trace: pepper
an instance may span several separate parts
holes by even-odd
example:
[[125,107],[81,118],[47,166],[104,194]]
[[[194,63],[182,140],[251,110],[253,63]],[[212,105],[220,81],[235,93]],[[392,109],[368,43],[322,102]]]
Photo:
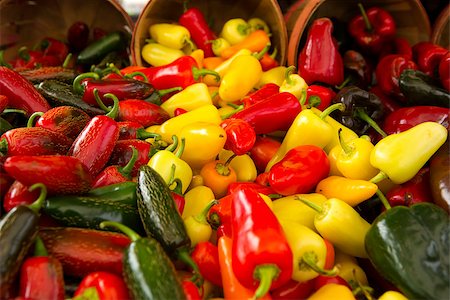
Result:
[[277,48],[275,48],[271,54],[267,53],[266,52],[260,60],[260,63],[264,72],[279,66],[279,62],[276,60],[277,52]]
[[221,59],[223,60],[218,65],[213,68],[213,71],[218,73],[220,77],[220,78],[215,77],[210,75],[207,75],[203,77],[203,82],[209,86],[220,86],[220,84],[224,76],[228,71],[232,62],[233,62],[235,58],[242,55],[246,55],[248,56],[252,55],[251,51],[247,49],[241,49],[231,57],[226,60]]
[[210,188],[213,192],[216,198],[220,198],[226,195],[228,186],[230,184],[237,181],[237,176],[235,170],[229,166],[230,162],[230,158],[226,161],[220,160],[215,160],[205,163],[202,167],[199,174],[203,177],[204,185]]
[[440,63],[443,58],[449,51],[449,50],[437,44],[427,41],[423,41],[415,44],[412,48],[414,60],[417,62],[418,68],[421,72],[433,77],[438,69]]
[[200,107],[204,105],[212,105],[212,99],[208,89],[207,85],[203,83],[194,83],[183,90],[175,94],[161,104],[161,108],[167,112],[170,117],[173,117],[175,109],[181,108],[187,111],[190,111],[196,108]]
[[389,12],[379,7],[372,7],[365,11],[362,3],[357,4],[362,14],[352,18],[348,24],[348,31],[349,33],[360,47],[377,55],[381,51],[383,44],[392,39],[396,33],[396,26],[395,21]]
[[226,47],[223,51],[220,52],[220,56],[224,59],[228,59],[238,52],[239,50],[243,49],[247,49],[253,52],[259,52],[265,48],[270,43],[270,39],[268,34],[263,30],[257,30],[248,34],[244,39],[237,43],[230,43],[231,45],[230,47]]
[[196,245],[201,242],[205,242],[211,239],[213,229],[211,227],[207,221],[207,214],[210,209],[216,202],[215,200],[211,200],[207,205],[203,207],[203,209],[200,214],[194,215],[189,216],[183,220],[188,235],[191,241],[192,248]]
[[36,237],[34,255],[28,258],[22,263],[20,271],[19,296],[21,297],[34,299],[65,299],[64,290],[64,282],[62,265],[58,260],[53,257],[49,256],[41,239]]
[[313,106],[322,111],[326,109],[330,104],[332,99],[334,98],[336,94],[332,89],[319,85],[311,85],[307,87],[306,94],[306,100],[305,104],[309,106]]
[[[398,134],[393,134],[388,136],[377,143],[370,154],[370,162],[372,166],[381,170],[380,173],[370,180],[376,183],[387,177],[393,182],[397,184],[401,184],[413,178],[424,165],[446,140],[448,136],[448,130],[443,126],[434,122],[424,122]],[[414,143],[414,147],[409,146]]]
[[233,236],[232,255],[232,264],[233,270],[240,283],[246,287],[251,288],[257,288],[255,292],[255,297],[259,298],[265,295],[270,289],[274,289],[284,284],[291,278],[293,270],[292,268],[293,254],[290,248],[281,226],[273,213],[258,193],[251,189],[242,189],[233,194],[232,207],[232,232]]
[[178,49],[173,49],[169,47],[157,43],[151,42],[153,43],[148,43],[144,45],[141,51],[142,58],[150,65],[156,67],[164,66],[172,63],[185,55],[183,51]]
[[242,101],[244,103],[244,107],[247,107],[257,103],[263,100],[280,92],[279,90],[280,88],[279,86],[273,83],[267,83],[262,86],[256,90],[257,91],[252,92],[243,98]]
[[313,282],[314,290],[316,291],[318,290],[325,285],[332,283],[333,284],[338,284],[343,285],[351,289],[351,287],[347,281],[345,279],[338,275],[334,276],[330,276],[320,275],[318,276],[312,280]]
[[[377,217],[368,231],[365,238],[365,244],[370,260],[380,274],[395,285],[407,298],[416,299],[441,299],[447,297],[449,290],[449,275],[447,271],[449,267],[449,261],[448,254],[450,250],[448,240],[443,237],[449,236],[448,214],[441,208],[434,204],[425,202],[412,205],[411,207],[399,206],[388,209]],[[404,250],[409,247],[414,247],[415,255],[411,256]]]
[[107,34],[95,41],[91,43],[87,46],[78,54],[77,59],[77,64],[86,65],[91,65],[97,63],[108,54],[115,51],[121,51],[125,49],[128,42],[128,38],[124,32],[119,31],[115,31]]
[[128,289],[122,277],[115,275],[117,274],[101,271],[97,272],[93,272],[88,274],[82,279],[77,288],[74,294],[74,299],[78,300],[84,299],[84,297],[90,298],[88,297],[95,295],[100,300],[109,300],[130,299]]
[[131,121],[139,123],[141,126],[146,127],[154,125],[159,125],[161,124],[170,118],[169,114],[160,106],[156,104],[143,100],[137,99],[127,99],[119,102],[118,114],[117,119],[121,121]]
[[191,254],[193,259],[199,267],[200,272],[204,278],[212,283],[217,286],[222,287],[222,278],[220,266],[219,257],[218,247],[209,241],[201,242],[196,244]]
[[431,202],[429,195],[431,194],[430,183],[430,171],[428,167],[425,167],[420,170],[413,178],[399,186],[395,187],[388,192],[386,196],[391,206],[395,206],[400,205],[409,206],[416,203],[423,202]]
[[365,89],[372,84],[373,67],[371,63],[360,52],[353,50],[347,50],[343,55],[343,59],[346,77],[346,81],[342,84],[337,88],[341,88],[344,84],[346,82],[346,85],[354,85]]
[[117,122],[117,123],[119,127],[119,136],[118,140],[122,140],[137,139],[143,140],[152,138],[157,139],[159,138],[159,135],[154,133],[148,132],[145,129],[140,123],[133,121],[124,121],[120,122]]
[[218,230],[219,227],[224,226],[228,227],[231,231],[231,205],[233,197],[230,193],[218,199],[216,204],[212,206],[208,214],[208,221],[214,229]]
[[89,40],[89,27],[85,22],[81,21],[74,21],[70,26],[67,31],[67,40],[72,51],[79,52],[85,48],[88,44]]
[[39,211],[42,204],[46,197],[47,191],[45,185],[39,183],[30,187],[31,192],[40,187],[40,194],[37,200],[28,206],[24,205],[19,205],[6,214],[0,221],[0,241],[2,245],[2,249],[0,256],[2,263],[0,267],[0,279],[2,283],[0,287],[0,295],[3,299],[12,297],[13,285],[22,263],[38,232]]
[[46,37],[42,39],[38,48],[40,50],[43,52],[43,56],[52,56],[57,58],[60,65],[61,64],[62,64],[66,58],[69,53],[69,49],[65,42],[62,41],[51,37]]
[[379,57],[382,57],[391,54],[399,54],[411,59],[413,58],[413,51],[411,46],[409,42],[406,38],[402,37],[394,36],[391,40],[384,43],[380,53]]
[[5,209],[6,212],[5,204],[5,200],[4,198],[12,185],[15,181],[13,178],[6,173],[2,171],[1,173],[0,171],[0,198],[3,199],[3,206]]
[[213,31],[209,27],[203,14],[198,8],[193,7],[186,10],[183,13],[178,19],[178,23],[188,29],[191,35],[192,39],[198,48],[203,49],[205,57],[210,57],[214,56],[212,49],[211,41],[215,39],[216,37]]
[[189,190],[185,195],[185,208],[182,214],[182,218],[185,219],[191,216],[194,216],[200,214],[206,205],[215,199],[213,191],[208,187],[203,185],[199,185]]
[[443,87],[449,92],[450,92],[450,76],[448,75],[450,72],[450,52],[448,52],[441,60],[438,67],[438,72],[440,81]]
[[6,172],[12,177],[26,185],[30,186],[36,183],[41,182],[46,185],[48,192],[52,194],[65,194],[82,193],[86,192],[91,188],[92,178],[86,167],[78,158],[69,156],[57,155],[48,155],[34,156],[18,155],[7,158],[3,166]]
[[439,149],[433,156],[430,161],[430,186],[432,198],[433,202],[441,207],[448,212],[450,212],[450,191],[449,180],[450,174],[449,170],[450,160],[448,154],[449,144],[448,139]]
[[275,299],[285,300],[294,299],[306,299],[313,291],[313,286],[314,280],[311,280],[303,282],[299,282],[291,279],[287,283],[280,287],[271,291],[271,296]]
[[405,96],[406,100],[405,104],[408,106],[423,105],[439,106],[440,107],[450,108],[450,93],[446,90],[439,87],[437,82],[435,82],[433,78],[420,71],[409,69],[402,72],[399,78],[399,88]]
[[266,71],[264,71],[259,82],[255,87],[258,88],[262,87],[264,85],[269,83],[273,83],[279,86],[281,85],[284,80],[285,73],[287,68],[284,66],[278,66]]
[[387,115],[401,108],[401,105],[395,100],[386,95],[381,89],[378,85],[373,85],[368,91],[373,94],[374,94],[378,97],[381,102],[386,115]]
[[134,177],[136,175],[139,168],[141,166],[148,163],[150,156],[151,144],[147,142],[139,140],[133,139],[127,140],[121,140],[117,141],[114,147],[107,165],[114,165],[125,166],[130,160],[132,156],[132,147],[136,149],[138,153],[138,156],[130,174]]
[[388,290],[390,291],[386,291],[377,299],[382,300],[407,300],[407,298],[401,293],[397,291]]
[[231,150],[235,154],[239,156],[247,153],[253,147],[256,140],[256,134],[253,128],[249,123],[244,120],[240,119],[226,119],[221,122],[220,126],[225,130],[226,136],[226,141],[223,149]]
[[307,35],[307,39],[305,45],[299,54],[298,59],[298,73],[306,82],[309,85],[315,82],[320,82],[332,85],[340,85],[344,80],[344,67],[342,58],[338,50],[337,44],[332,36],[333,24],[329,18],[318,18],[313,21]]
[[28,116],[35,112],[47,112],[51,107],[46,100],[31,83],[18,73],[15,71],[3,66],[0,66],[0,88],[2,95],[4,95],[8,98],[8,102],[11,107],[24,110]]
[[334,283],[330,283],[323,286],[318,290],[308,297],[309,300],[316,300],[336,298],[336,297],[343,300],[356,300],[355,296],[353,294],[351,289],[343,285]]
[[224,38],[232,45],[242,42],[249,34],[249,32],[250,28],[248,24],[244,19],[240,18],[232,18],[234,19],[230,19],[225,22],[220,33],[220,37]]
[[13,181],[9,187],[4,190],[5,194],[3,198],[3,207],[5,212],[8,212],[18,205],[27,205],[32,203],[38,198],[39,194],[39,190],[29,191],[29,186],[27,186],[18,181],[11,178]]
[[173,49],[181,49],[187,45],[192,45],[192,41],[190,39],[190,33],[187,28],[181,25],[176,24],[162,23],[158,23],[150,25],[149,30],[150,35],[151,39],[155,41],[160,44]]
[[250,150],[250,156],[254,162],[258,172],[261,173],[265,171],[266,167],[269,162],[275,155],[282,143],[276,139],[266,136],[262,136],[258,135],[255,142],[253,147]]
[[295,70],[295,66],[291,66],[286,69],[286,72],[285,79],[279,88],[280,93],[281,92],[289,92],[293,94],[298,99],[303,103],[305,101],[302,99],[306,98],[306,91],[308,87],[304,79],[297,74],[292,74]]

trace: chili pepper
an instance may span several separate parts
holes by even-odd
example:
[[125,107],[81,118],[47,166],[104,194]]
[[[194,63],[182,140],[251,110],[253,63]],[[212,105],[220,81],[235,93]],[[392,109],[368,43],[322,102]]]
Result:
[[397,291],[395,291],[389,290],[391,291],[386,291],[377,299],[382,300],[390,300],[388,299],[397,300],[407,300],[407,299],[404,295]]
[[393,112],[401,108],[401,107],[397,101],[387,96],[381,89],[378,85],[373,85],[368,91],[373,94],[377,96],[378,96],[379,100],[380,100],[383,107],[383,111],[384,111],[386,115],[388,115]]
[[18,73],[13,70],[0,66],[0,89],[2,94],[8,98],[8,102],[11,107],[24,110],[28,116],[35,112],[46,112],[51,108],[47,101],[34,87],[31,83]]
[[244,120],[240,119],[225,119],[220,125],[225,131],[227,138],[224,147],[225,149],[233,151],[234,154],[238,155],[242,155],[248,152],[253,146],[256,140],[256,135],[254,130],[249,123]]
[[312,300],[329,299],[336,297],[343,300],[356,300],[355,296],[353,294],[351,289],[344,285],[340,284],[332,283],[328,283],[319,288],[319,289],[310,295],[308,299]]
[[86,192],[91,188],[92,178],[87,169],[81,161],[74,157],[59,155],[45,155],[37,156],[18,155],[7,158],[4,164],[5,171],[17,180],[24,184],[29,186],[36,183],[41,182],[46,185],[48,192],[52,194],[61,194],[82,193]]
[[404,56],[396,54],[392,54],[384,57],[380,59],[377,65],[375,70],[376,76],[377,81],[380,88],[386,95],[390,96],[394,96],[400,100],[401,100],[401,92],[399,84],[399,79],[403,71],[407,69],[411,69],[416,70],[417,66],[414,61]]
[[265,136],[260,136],[258,135],[253,146],[250,150],[250,155],[255,164],[256,168],[259,173],[264,172],[268,163],[275,154],[281,145],[279,141],[273,138]]
[[[308,106],[313,106],[322,111],[326,109],[330,104],[332,99],[335,97],[336,93],[331,89],[323,86],[317,85],[311,85],[307,87],[306,94],[306,100],[305,104],[310,105]],[[316,103],[319,102],[318,104]]]
[[142,58],[149,64],[154,67],[158,67],[167,65],[172,63],[185,55],[183,51],[178,49],[173,49],[163,45],[156,43],[148,43],[144,45],[141,51]]
[[279,130],[287,130],[293,122],[302,109],[298,99],[293,94],[286,92],[276,94],[265,99],[234,114],[231,118],[236,119],[241,119],[249,123],[254,129],[256,134],[264,134],[273,132]]
[[40,47],[40,49],[43,53],[44,58],[48,56],[52,57],[56,57],[58,60],[59,64],[62,64],[66,58],[69,53],[69,49],[67,45],[63,41],[50,37],[45,37],[45,38],[41,40]]
[[220,56],[225,59],[227,59],[231,57],[235,54],[242,49],[247,49],[253,52],[258,52],[264,49],[270,43],[270,39],[267,33],[263,30],[257,30],[250,33],[243,39],[239,43],[234,43],[230,42],[231,46],[226,48],[220,52]]
[[159,125],[161,124],[170,118],[169,114],[160,106],[153,103],[147,102],[143,100],[137,99],[127,99],[119,102],[118,120],[125,121],[132,121],[141,124],[141,126],[146,127],[154,125]]
[[5,203],[6,203],[5,198],[4,198],[14,182],[16,181],[10,176],[6,173],[2,171],[0,171],[0,199],[3,199],[3,206],[6,212]]
[[35,299],[65,299],[64,294],[64,282],[62,266],[58,260],[49,256],[41,239],[37,236],[35,243],[35,247],[34,256],[28,258],[22,263],[20,271],[20,288],[19,293],[20,297]]
[[213,70],[224,62],[225,60],[220,57],[216,56],[213,56],[209,57],[205,57],[203,61],[203,67],[210,70]]
[[[232,102],[240,99],[247,95],[260,80],[262,73],[262,69],[258,60],[254,57],[250,55],[241,55],[234,58],[227,71],[223,77],[219,87],[219,94],[220,98],[227,102]],[[241,78],[245,78],[245,81],[242,81]]]
[[218,251],[218,247],[212,243],[208,241],[204,242],[200,242],[196,244],[191,254],[192,258],[196,262],[203,277],[217,286],[222,287],[222,278],[219,260]]
[[47,67],[40,67],[36,69],[22,69],[24,70],[18,69],[16,70],[19,74],[29,81],[34,84],[38,84],[45,80],[58,80],[67,83],[72,83],[73,79],[79,74],[75,70],[71,69],[61,66],[51,66]]
[[215,199],[213,191],[208,187],[203,185],[199,185],[189,190],[185,195],[185,208],[182,214],[182,218],[185,219],[189,217],[201,214],[205,206],[209,204],[211,201]]
[[414,61],[418,64],[418,70],[430,76],[434,76],[438,68],[438,66],[443,57],[447,54],[449,50],[441,46],[428,41],[425,41],[414,44],[412,48]]
[[129,292],[125,282],[123,278],[113,273],[101,271],[97,272],[93,272],[88,274],[82,279],[77,288],[74,294],[74,299],[83,299],[83,297],[90,297],[87,295],[93,295],[94,293],[99,300],[108,300],[130,299]]
[[323,286],[330,283],[343,285],[351,289],[351,287],[345,279],[338,275],[332,276],[320,275],[316,277],[315,277],[313,281],[313,289],[316,291],[320,289]]
[[147,132],[143,126],[139,123],[134,121],[124,121],[120,122],[117,122],[117,123],[119,127],[119,140],[139,139],[143,140],[151,138],[159,138],[159,135],[155,134],[156,133]]
[[439,149],[433,156],[430,161],[430,186],[432,198],[433,202],[441,207],[448,212],[450,211],[450,195],[449,176],[449,163],[450,165],[448,154],[449,145],[447,140]]
[[386,198],[387,198],[391,206],[395,206],[400,205],[409,206],[416,203],[423,202],[431,202],[429,196],[431,193],[429,182],[429,168],[422,168],[413,178],[399,186],[392,189],[386,194]]
[[125,166],[130,160],[132,156],[132,148],[136,149],[138,153],[138,156],[134,165],[131,172],[131,176],[135,176],[140,166],[147,164],[150,158],[150,152],[151,144],[147,142],[139,140],[133,139],[127,140],[121,140],[117,141],[114,147],[109,160],[108,165],[114,165]]
[[246,188],[250,188],[255,190],[259,193],[267,195],[274,194],[276,194],[274,190],[268,186],[262,185],[258,183],[249,181],[247,182],[239,182],[231,183],[228,187],[227,195],[229,195],[235,192],[239,189],[246,187]]
[[391,54],[399,54],[404,56],[409,59],[413,59],[413,53],[412,48],[409,42],[406,38],[402,37],[394,36],[390,41],[384,42],[380,53],[379,57],[382,57]]
[[295,70],[295,66],[291,66],[286,69],[286,72],[285,79],[279,88],[280,93],[281,92],[289,92],[293,94],[298,99],[302,102],[304,102],[304,100],[303,100],[306,96],[306,91],[308,87],[304,79],[297,74],[292,74]]
[[229,165],[236,173],[237,181],[242,182],[253,182],[257,176],[257,172],[256,167],[253,161],[249,155],[245,154],[236,156],[236,154],[229,150],[222,149],[219,154],[218,158],[223,161],[227,161],[228,159],[232,159]]
[[203,49],[205,57],[209,57],[214,56],[212,49],[211,41],[216,37],[214,33],[209,27],[202,12],[198,8],[190,8],[184,11],[182,15],[179,18],[177,22],[188,29],[191,35],[192,39],[198,48]]
[[313,291],[313,286],[314,280],[309,280],[304,282],[300,282],[291,279],[290,281],[276,289],[275,289],[270,292],[272,299],[286,300],[293,299],[307,299]]
[[225,196],[219,198],[216,204],[212,206],[208,214],[208,221],[211,225],[216,230],[221,226],[225,225],[226,226],[230,226],[231,222],[231,203],[233,198],[230,193]]
[[[181,283],[183,288],[184,294],[187,300],[201,300],[202,298],[200,295],[199,289],[196,285],[195,283],[188,279],[182,279]],[[203,285],[201,288],[203,289]]]
[[184,195],[183,195],[181,190],[182,186],[181,181],[180,179],[175,179],[174,181],[176,184],[175,189],[174,187],[171,191],[171,194],[173,198],[179,212],[182,215],[184,211],[185,203],[186,203]]
[[9,102],[7,97],[4,95],[0,95],[0,113],[4,111],[4,109],[8,106],[8,102]]
[[128,38],[124,32],[118,31],[113,32],[109,33],[95,41],[86,46],[77,56],[77,63],[83,65],[89,65],[97,63],[108,54],[115,51],[123,51],[126,47]]
[[[393,182],[397,184],[401,184],[413,178],[424,165],[446,140],[448,135],[448,130],[443,126],[434,122],[424,122],[413,127],[401,133],[389,135],[378,142],[373,149],[370,155],[370,162],[372,166],[381,170],[381,172],[370,180],[376,183],[387,177]],[[414,142],[414,148],[409,147]]]
[[409,69],[402,72],[399,78],[399,87],[406,99],[405,104],[409,106],[422,105],[427,105],[438,106],[448,108],[450,107],[450,94],[444,89],[440,88],[433,78],[420,71]]
[[37,199],[39,195],[39,191],[35,190],[33,191],[29,191],[29,187],[16,180],[14,180],[9,188],[5,189],[5,196],[1,199],[3,199],[3,207],[5,212],[8,212],[18,205],[27,205],[33,203]]
[[233,168],[229,167],[230,160],[225,162],[220,160],[214,160],[204,164],[200,170],[200,174],[203,178],[204,182],[204,185],[209,187],[213,192],[216,198],[220,198],[226,195],[228,186],[231,183],[237,181],[237,177],[236,173]]
[[[395,285],[407,298],[419,298],[436,299],[445,298],[449,291],[449,276],[446,271],[449,265],[448,257],[449,243],[441,238],[448,235],[448,214],[441,208],[431,203],[423,202],[408,207],[398,206],[391,208],[380,214],[369,229],[365,238],[365,244],[370,260],[380,274]],[[405,248],[413,242],[416,255],[406,255]],[[430,244],[433,249],[430,253]]]
[[190,33],[188,29],[181,25],[176,24],[162,23],[157,23],[149,26],[149,31],[151,39],[164,46],[174,49],[181,49],[188,44],[192,45],[192,41],[190,39]]
[[220,64],[213,68],[213,71],[217,72],[219,74],[220,78],[215,77],[211,75],[207,75],[203,77],[203,82],[209,86],[220,86],[222,80],[224,76],[228,71],[230,68],[231,63],[235,60],[236,57],[241,56],[243,55],[248,56],[252,55],[251,51],[247,49],[241,49],[235,54],[231,57],[227,59],[222,61]]
[[343,60],[345,71],[347,75],[348,81],[347,85],[351,84],[365,89],[372,84],[372,80],[373,66],[361,53],[354,50],[347,50],[343,55]]
[[450,72],[450,53],[447,53],[441,60],[438,67],[438,72],[440,81],[443,87],[449,92],[450,92],[450,76],[448,75]]
[[213,205],[217,202],[215,200],[211,200],[206,206],[204,206],[202,211],[200,214],[194,215],[189,216],[183,220],[188,235],[191,241],[191,245],[194,246],[201,242],[205,242],[210,240],[212,233],[212,229],[207,220],[207,215],[212,205]]
[[77,21],[73,23],[72,23],[67,31],[67,40],[71,49],[76,52],[78,52],[82,50],[88,45],[89,39],[89,27],[85,22],[81,21]]
[[170,117],[173,117],[175,109],[180,108],[190,111],[201,106],[210,104],[211,106],[213,103],[207,85],[203,83],[194,83],[185,89],[179,92],[172,96],[161,104],[161,108],[167,112]]
[[243,41],[249,34],[249,29],[250,29],[248,24],[244,19],[240,18],[234,18],[226,21],[223,26],[221,31],[220,36],[221,37],[225,38],[231,45],[237,44]]
[[298,74],[304,79],[308,85],[317,82],[326,83],[330,85],[340,85],[344,80],[344,70],[343,61],[336,44],[332,37],[333,25],[329,18],[318,18],[313,21],[307,35],[307,40],[298,57]]
[[66,154],[71,145],[71,141],[64,135],[45,128],[37,127],[22,127],[9,130],[0,137],[0,156],[7,157],[18,155],[54,155],[58,154],[62,155]]
[[279,90],[280,88],[279,86],[273,83],[267,83],[255,91],[249,94],[242,99],[243,104],[244,102],[244,107],[247,107],[257,103],[263,100],[280,92]]
[[255,292],[255,297],[258,298],[264,295],[271,289],[277,288],[287,282],[290,278],[293,272],[292,268],[293,254],[283,233],[283,229],[273,213],[256,191],[249,189],[242,189],[233,194],[232,207],[232,231],[233,235],[232,256],[232,264],[233,270],[240,283],[249,288],[257,288]]
[[264,72],[279,66],[279,62],[275,58],[277,54],[277,50],[275,47],[275,49],[271,54],[265,53],[261,59],[260,58],[260,63]]

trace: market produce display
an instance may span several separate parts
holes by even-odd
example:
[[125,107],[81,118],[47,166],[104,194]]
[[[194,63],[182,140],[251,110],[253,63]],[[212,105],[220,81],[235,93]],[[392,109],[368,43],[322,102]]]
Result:
[[447,299],[450,292],[449,262],[450,160],[448,144],[450,104],[450,50],[445,46],[426,41],[413,43],[398,35],[395,18],[385,8],[355,3],[357,13],[346,21],[322,16],[311,21],[299,48],[297,65],[284,65],[272,42],[276,31],[260,16],[230,18],[215,32],[203,10],[188,4],[172,22],[154,22],[147,30],[147,41],[138,54],[147,65],[136,65],[130,58],[131,37],[124,31],[94,30],[81,20],[71,23],[63,40],[45,35],[32,50],[22,46],[12,58],[0,53],[0,299],[381,299]]

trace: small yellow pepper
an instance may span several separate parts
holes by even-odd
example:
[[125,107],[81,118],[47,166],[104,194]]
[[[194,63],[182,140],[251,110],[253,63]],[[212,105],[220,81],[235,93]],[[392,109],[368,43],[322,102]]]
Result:
[[380,300],[408,300],[408,298],[404,296],[404,295],[397,291],[390,290],[385,292],[377,299]]
[[207,215],[209,210],[217,201],[213,200],[206,205],[200,213],[196,215],[190,216],[183,220],[187,233],[191,241],[191,246],[193,247],[197,244],[201,242],[205,242],[210,240],[213,231],[210,225],[207,221]]
[[195,83],[190,85],[183,90],[173,95],[168,99],[161,104],[161,108],[162,108],[171,116],[169,117],[174,117],[174,112],[176,108],[181,108],[187,111],[191,111],[202,106],[207,105],[213,105],[212,100],[207,85],[203,83]]
[[258,59],[250,55],[239,55],[231,63],[228,70],[223,77],[219,87],[219,97],[225,101],[230,102],[239,100],[249,93],[259,81],[262,74],[262,68]]
[[337,176],[329,176],[318,183],[316,187],[316,192],[321,194],[328,198],[336,198],[340,199],[344,201],[353,207],[366,200],[373,196],[376,192],[378,188],[377,185],[369,181],[364,180],[350,179],[345,177]]
[[[243,155],[237,156],[233,158],[229,165],[231,167],[235,170],[237,177],[237,181],[244,182],[251,182],[255,180],[257,176],[257,172],[255,163],[249,155],[245,154]],[[234,153],[232,151],[223,149],[219,153],[219,160],[227,161]]]
[[231,46],[231,44],[224,38],[220,38],[220,37],[212,41],[212,50],[213,52],[216,56],[220,56],[220,53],[225,49]]
[[217,78],[212,75],[207,75],[203,76],[203,82],[209,86],[219,86],[223,77],[229,69],[230,66],[236,57],[243,55],[247,55],[249,56],[252,54],[250,50],[246,49],[242,49],[236,53],[231,57],[227,59],[221,63],[216,67],[212,70],[218,73],[220,77],[220,80],[218,81],[215,79]]
[[245,39],[245,38],[249,33],[250,26],[248,24],[244,19],[240,18],[233,18],[225,22],[223,26],[221,31],[220,36],[221,37],[228,41],[231,45],[236,44],[240,42]]
[[264,71],[258,84],[254,87],[258,89],[268,83],[273,83],[279,86],[281,86],[281,85],[285,79],[286,69],[288,69],[284,66],[279,66],[277,67],[271,68],[270,70]]
[[204,52],[202,49],[194,49],[189,55],[194,58],[197,63],[199,69],[203,68]]
[[188,29],[181,25],[177,24],[161,23],[150,25],[149,29],[150,37],[158,43],[167,47],[174,49],[179,49],[183,48],[187,44],[192,44],[192,41],[190,39],[190,33]]
[[205,206],[213,200],[215,199],[214,195],[212,191],[209,187],[202,185],[195,187],[185,193],[184,197],[185,199],[185,204],[182,215],[183,219],[200,214]]
[[358,287],[358,281],[360,285],[365,286],[369,285],[368,281],[367,276],[364,270],[359,265],[357,260],[354,256],[347,254],[343,252],[336,248],[335,253],[335,265],[338,269],[338,275],[348,282],[348,284],[353,287]]
[[[308,86],[304,79],[297,74],[292,74],[295,70],[295,66],[289,66],[286,70],[285,79],[280,86],[279,91],[282,92],[289,92],[293,94],[298,100],[305,98],[306,100],[306,92],[308,88]],[[306,101],[301,101],[302,103]]]
[[185,55],[183,51],[177,49],[173,49],[163,45],[156,43],[149,43],[144,45],[141,51],[142,58],[149,64],[153,66],[160,66],[168,64]]
[[249,31],[250,33],[255,31],[258,30],[263,30],[268,34],[270,34],[270,29],[266,22],[260,18],[251,18],[247,20],[247,24],[248,24],[250,28]]

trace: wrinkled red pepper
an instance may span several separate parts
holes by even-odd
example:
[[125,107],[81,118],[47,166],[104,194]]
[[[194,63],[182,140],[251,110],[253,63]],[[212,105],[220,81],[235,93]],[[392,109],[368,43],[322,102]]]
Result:
[[412,47],[414,61],[416,62],[419,70],[430,76],[434,77],[435,73],[438,68],[439,64],[444,56],[449,52],[449,50],[431,42],[419,42]]
[[256,134],[254,129],[249,123],[244,120],[240,119],[226,119],[221,122],[220,126],[224,129],[227,137],[224,149],[231,150],[234,154],[238,155],[242,155],[247,153],[253,146],[256,140]]
[[207,23],[203,14],[199,9],[195,8],[189,8],[183,13],[178,20],[179,24],[187,28],[191,35],[192,39],[198,48],[204,50],[204,57],[210,57],[214,56],[214,52],[212,50],[212,42],[216,37],[215,33],[210,29]]
[[127,286],[123,278],[113,273],[102,271],[94,272],[88,274],[82,279],[75,292],[74,297],[82,296],[86,296],[87,299],[92,299],[88,296],[94,294],[94,289],[98,298],[92,298],[100,300],[122,300],[131,299]]
[[412,47],[408,40],[406,38],[400,37],[394,37],[391,41],[385,42],[382,48],[379,58],[383,57],[390,54],[398,54],[403,56],[409,59],[413,59],[413,54]]
[[198,243],[194,248],[191,254],[192,258],[197,265],[203,278],[209,281],[215,285],[221,287],[222,285],[222,276],[221,276],[217,246],[208,241]]

